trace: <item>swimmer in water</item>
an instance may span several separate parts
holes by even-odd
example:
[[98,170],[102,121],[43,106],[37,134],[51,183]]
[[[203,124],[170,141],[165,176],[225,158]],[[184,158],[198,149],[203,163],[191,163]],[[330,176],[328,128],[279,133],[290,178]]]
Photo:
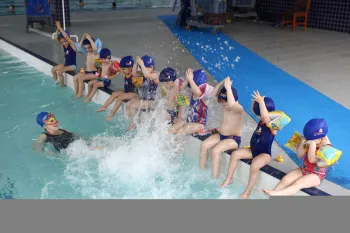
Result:
[[214,178],[218,178],[220,172],[221,162],[221,153],[229,150],[233,150],[237,149],[240,145],[241,141],[243,121],[244,110],[242,106],[238,103],[238,97],[236,89],[231,86],[231,82],[229,76],[216,86],[212,93],[212,97],[220,104],[223,105],[224,110],[223,117],[220,127],[219,134],[214,134],[206,139],[201,143],[200,162],[200,168],[203,169],[205,168],[208,158],[208,150],[212,148],[212,175]]
[[[146,55],[141,58],[137,56],[136,58],[136,62],[140,67],[144,77],[143,79],[143,83],[139,91],[139,97],[131,100],[127,102],[126,107],[127,114],[130,120],[130,125],[129,123],[128,131],[133,130],[136,126],[134,119],[137,114],[137,110],[150,110],[154,108],[155,99],[159,81],[159,73],[155,69],[155,63],[153,59],[149,56]],[[135,68],[133,72],[137,72]]]
[[180,106],[176,103],[175,98],[178,95],[180,86],[179,83],[179,79],[177,79],[176,72],[174,69],[167,67],[162,70],[160,74],[159,79],[160,83],[162,83],[162,87],[165,88],[166,92],[165,97],[167,101],[167,106],[166,111],[168,116],[168,120],[170,124],[174,124],[182,118],[183,106]]
[[259,174],[260,169],[266,165],[271,161],[271,150],[273,141],[277,131],[271,129],[267,126],[270,122],[272,120],[269,115],[269,112],[275,111],[275,105],[272,99],[267,97],[261,96],[257,90],[252,94],[253,98],[252,103],[252,108],[253,112],[260,120],[251,138],[250,143],[250,148],[241,148],[234,151],[231,155],[227,176],[225,180],[220,187],[224,188],[228,185],[233,183],[233,176],[235,172],[239,159],[252,159],[250,167],[250,175],[248,184],[245,190],[241,195],[240,198],[245,199],[249,197],[257,179]]
[[137,92],[137,88],[134,86],[133,81],[134,76],[133,73],[134,59],[130,56],[125,56],[127,57],[123,57],[120,61],[120,64],[121,72],[124,77],[124,90],[114,91],[111,95],[107,100],[102,107],[101,107],[96,111],[98,112],[106,110],[109,105],[115,100],[115,104],[113,108],[110,113],[106,116],[105,120],[110,120],[113,118],[120,107],[125,100],[131,100],[138,97]]
[[315,158],[318,151],[322,146],[331,145],[331,143],[327,135],[328,131],[328,127],[324,119],[312,119],[305,125],[303,131],[304,137],[301,144],[299,146],[297,151],[297,155],[299,159],[305,158],[301,167],[293,170],[283,177],[281,180],[273,190],[269,190],[263,189],[262,191],[266,194],[270,196],[291,196],[295,194],[302,189],[307,188],[316,187],[320,185],[325,178],[327,174],[327,167],[319,167],[317,163],[319,159]]
[[36,120],[39,125],[46,130],[42,133],[36,141],[33,146],[34,151],[38,152],[42,152],[44,144],[48,143],[52,144],[56,151],[48,151],[51,155],[59,153],[62,149],[66,149],[72,142],[80,138],[79,136],[65,130],[59,128],[58,122],[53,114],[48,112],[42,112],[37,115]]
[[84,86],[84,81],[87,80],[91,80],[96,79],[96,76],[97,70],[95,66],[95,60],[100,58],[99,57],[100,50],[96,45],[95,41],[89,34],[85,33],[82,38],[79,44],[79,48],[84,47],[85,51],[87,52],[86,57],[86,69],[84,73],[79,73],[75,75],[73,79],[74,83],[75,97],[80,98],[82,97],[82,94]]
[[193,72],[192,69],[188,69],[186,73],[185,80],[181,86],[185,85],[189,85],[192,91],[192,96],[190,102],[189,112],[186,120],[180,120],[170,127],[169,132],[170,134],[189,135],[197,133],[203,131],[205,126],[207,122],[208,110],[208,106],[211,92],[206,82],[207,78],[204,70],[200,69]]
[[59,76],[59,79],[61,87],[65,87],[64,78],[63,73],[70,71],[75,71],[76,69],[76,51],[77,49],[73,40],[71,40],[70,36],[68,32],[69,31],[64,31],[61,26],[59,21],[56,21],[57,30],[61,32],[57,32],[56,35],[56,40],[61,44],[62,44],[65,56],[65,63],[63,64],[59,64],[53,67],[51,70],[54,81],[57,82]]
[[109,67],[114,63],[110,60],[111,58],[111,51],[107,48],[102,48],[100,54],[100,58],[102,61],[102,69],[100,74],[96,73],[100,76],[97,77],[93,80],[89,81],[88,86],[88,91],[86,99],[83,101],[86,103],[90,102],[96,93],[98,89],[103,87],[106,88],[110,86],[111,82],[112,79],[116,77],[119,73],[120,72],[110,75],[109,71]]

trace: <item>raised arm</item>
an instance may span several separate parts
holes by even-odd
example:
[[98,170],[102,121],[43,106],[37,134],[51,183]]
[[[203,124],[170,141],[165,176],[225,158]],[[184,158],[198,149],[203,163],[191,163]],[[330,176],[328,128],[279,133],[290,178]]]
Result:
[[260,112],[260,116],[261,120],[262,121],[266,124],[268,124],[271,120],[270,116],[265,104],[264,100],[264,96],[261,96],[259,92],[257,91],[255,91],[253,95],[252,93],[253,99],[253,100],[259,103]]
[[203,93],[202,92],[199,87],[198,87],[194,81],[193,76],[193,71],[190,67],[186,72],[186,78],[188,81],[190,85],[195,98],[197,98],[201,97]]
[[225,80],[224,78],[221,82],[216,85],[212,93],[212,98],[214,98],[218,103],[218,94],[223,85],[224,85]]
[[233,111],[238,112],[243,112],[243,109],[241,105],[239,104],[238,103],[233,94],[231,86],[232,85],[231,81],[229,77],[227,77],[224,82],[224,85],[226,90],[227,96],[227,100],[228,108]]
[[98,52],[98,49],[96,44],[89,34],[85,33],[85,38],[88,39],[94,52]]
[[297,149],[297,157],[300,159],[304,157],[305,157],[305,142],[306,142],[304,138],[303,139],[301,143]]
[[152,73],[147,70],[142,59],[138,56],[136,58],[136,62],[141,68],[143,74],[146,79],[157,80],[159,78],[159,74],[157,73]]
[[77,49],[74,42],[62,28],[59,21],[56,21],[56,25],[58,29],[62,34],[67,41],[73,49],[75,52]]
[[[313,141],[307,141],[308,145],[309,143],[309,148],[307,156],[308,156],[308,159],[310,163],[315,163],[317,162],[316,153],[316,142],[317,144],[316,140],[311,140]],[[319,138],[318,140],[320,140]]]

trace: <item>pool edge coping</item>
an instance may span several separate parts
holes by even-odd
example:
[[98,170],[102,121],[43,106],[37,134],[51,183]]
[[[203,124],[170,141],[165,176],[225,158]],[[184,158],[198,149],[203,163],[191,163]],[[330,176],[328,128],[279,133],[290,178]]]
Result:
[[[25,48],[0,36],[0,40],[1,40],[35,57],[40,60],[53,66],[57,65],[58,64],[44,57]],[[277,179],[280,180],[286,175],[286,173],[276,168],[269,165],[267,165],[260,169],[260,171]],[[330,194],[317,188],[309,188],[307,189],[302,189],[301,191],[311,196],[331,196]],[[111,95],[113,91],[112,89],[108,88],[99,88],[99,90],[109,95]],[[248,165],[252,164],[250,159],[239,160]],[[195,136],[197,137],[191,136],[201,141],[202,141],[207,137],[203,136]],[[72,76],[74,76],[79,73],[71,71],[66,73]],[[227,152],[229,156],[232,152],[232,150]]]

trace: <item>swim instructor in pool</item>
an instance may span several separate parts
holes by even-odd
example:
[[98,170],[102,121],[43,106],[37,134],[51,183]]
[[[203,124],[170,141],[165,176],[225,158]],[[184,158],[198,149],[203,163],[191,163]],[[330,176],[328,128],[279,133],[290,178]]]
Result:
[[[42,112],[37,115],[36,121],[41,127],[45,129],[45,132],[42,133],[36,141],[33,146],[34,151],[41,152],[45,143],[51,143],[54,147],[56,149],[56,153],[61,151],[62,149],[66,149],[72,142],[80,138],[79,136],[65,130],[59,128],[58,122],[53,114],[48,112]],[[51,151],[50,154],[55,154],[55,152]]]

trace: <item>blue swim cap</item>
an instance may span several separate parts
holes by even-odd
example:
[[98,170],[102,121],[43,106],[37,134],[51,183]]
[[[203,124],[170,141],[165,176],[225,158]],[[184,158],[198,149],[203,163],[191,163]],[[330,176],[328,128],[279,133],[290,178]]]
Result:
[[[275,106],[274,102],[271,98],[267,97],[264,98],[265,105],[268,111],[268,112],[275,111]],[[258,116],[260,116],[260,107],[258,102],[254,102],[253,109],[254,114]]]
[[[63,34],[60,32],[59,33],[57,37],[59,39],[64,38]],[[70,37],[70,34],[68,30],[65,30],[66,34]]]
[[48,120],[47,119],[49,115],[49,112],[41,112],[37,115],[36,119],[37,123],[42,127],[46,126],[45,125],[44,120]]
[[[193,77],[193,79],[196,85],[199,86],[207,82],[207,78],[206,73],[203,69],[199,69],[193,72],[194,79]],[[188,84],[188,87],[190,87],[190,84]]]
[[103,58],[107,58],[110,59],[111,57],[111,51],[107,48],[103,48],[102,50],[101,48],[100,54],[100,58],[105,59]]
[[127,56],[123,57],[120,61],[120,67],[123,68],[132,68],[134,64],[134,60],[132,56]]
[[328,132],[328,127],[326,121],[323,119],[319,119],[315,118],[317,119],[312,119],[305,124],[303,131],[304,137],[308,140],[313,140],[322,138],[326,136]]
[[150,56],[146,55],[141,58],[143,60],[145,67],[150,68],[152,66],[154,67],[155,64],[154,61]]
[[165,68],[161,71],[161,72],[159,76],[159,81],[162,82],[170,82],[170,81],[174,82],[176,80],[177,76],[176,77],[176,72],[173,68],[167,67]]
[[[227,101],[227,91],[225,87],[222,87],[218,94],[218,99],[221,100]],[[235,88],[231,86],[231,88],[235,101],[238,101],[238,96],[237,92]]]

